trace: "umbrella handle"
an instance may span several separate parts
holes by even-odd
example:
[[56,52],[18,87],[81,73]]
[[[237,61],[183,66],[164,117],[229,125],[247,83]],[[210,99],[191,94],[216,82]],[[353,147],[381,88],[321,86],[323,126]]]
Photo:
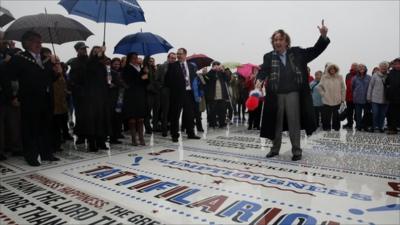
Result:
[[105,46],[106,31],[106,27],[107,13],[107,1],[105,1],[104,14],[104,22],[103,37],[103,46]]
[[[48,27],[48,30],[51,42],[53,53],[55,56],[56,54],[53,41],[52,35],[50,27]],[[45,13],[47,16],[47,10],[45,7]]]

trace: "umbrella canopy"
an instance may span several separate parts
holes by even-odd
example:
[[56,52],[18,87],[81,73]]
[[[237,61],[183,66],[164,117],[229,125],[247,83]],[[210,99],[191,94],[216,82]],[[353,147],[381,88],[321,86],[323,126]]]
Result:
[[214,60],[211,58],[203,54],[194,54],[188,57],[187,56],[187,61],[195,64],[199,70],[210,65]]
[[4,39],[9,40],[15,40],[20,41],[23,34],[28,31],[33,31],[39,33],[42,37],[42,42],[47,43],[53,43],[60,44],[73,41],[81,40],[85,40],[91,35],[93,35],[93,33],[80,23],[70,18],[68,18],[58,14],[36,14],[22,17],[14,21],[6,30]]
[[9,10],[6,9],[2,7],[0,7],[0,27],[2,27],[9,23],[10,22],[15,19]]
[[126,36],[118,42],[114,49],[114,53],[119,54],[127,55],[129,53],[134,52],[140,55],[148,56],[153,55],[159,53],[165,53],[169,51],[173,46],[166,41],[165,39],[158,35],[148,32],[142,32]]
[[104,22],[103,45],[105,45],[106,25],[107,22],[111,23],[124,24],[126,25],[131,23],[138,22],[145,22],[144,13],[142,9],[136,0],[62,0],[58,3],[62,6],[67,10],[69,14],[77,15],[97,22]]
[[261,68],[257,65],[248,63],[247,64],[243,64],[237,67],[237,73],[239,73],[241,75],[245,77],[249,77],[252,73],[253,72],[253,68],[257,68],[259,69]]
[[108,22],[112,23],[125,24],[125,25],[136,22],[145,21],[144,15],[143,11],[139,5],[136,0],[71,0],[62,0],[58,3],[61,5],[67,10],[69,14],[77,15],[97,22]]
[[237,62],[224,62],[222,65],[226,68],[233,69],[241,65],[241,63]]

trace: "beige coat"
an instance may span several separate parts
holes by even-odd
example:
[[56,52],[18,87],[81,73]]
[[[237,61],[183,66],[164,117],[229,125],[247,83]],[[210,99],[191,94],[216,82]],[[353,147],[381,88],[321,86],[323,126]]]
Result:
[[[332,64],[327,67],[327,68],[324,74],[321,79],[320,84],[317,86],[318,90],[322,97],[322,101],[324,105],[335,106],[339,105],[343,102],[345,101],[345,84],[342,76],[338,74],[339,69],[336,65]],[[331,76],[328,72],[331,67],[336,67],[336,74],[332,75]]]

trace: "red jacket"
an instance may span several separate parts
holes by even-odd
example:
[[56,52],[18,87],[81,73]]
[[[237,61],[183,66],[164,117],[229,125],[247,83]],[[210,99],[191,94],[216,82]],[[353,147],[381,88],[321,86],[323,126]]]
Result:
[[346,75],[346,100],[347,102],[351,102],[353,101],[352,94],[352,81],[355,76],[356,76],[357,72],[353,70],[349,70],[351,71]]
[[314,79],[313,75],[312,77],[311,74],[309,74],[308,77],[308,82],[311,83]]

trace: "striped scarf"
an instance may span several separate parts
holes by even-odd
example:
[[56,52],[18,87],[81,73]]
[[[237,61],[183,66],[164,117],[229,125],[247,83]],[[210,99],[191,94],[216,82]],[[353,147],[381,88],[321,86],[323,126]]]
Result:
[[[280,73],[280,60],[279,56],[277,52],[272,52],[271,69],[271,73],[268,80],[268,85],[271,91],[273,92],[277,92],[279,87]],[[301,87],[303,80],[301,70],[295,65],[294,54],[292,53],[287,53],[287,65],[289,65],[294,73],[295,73],[295,82],[297,83],[298,87]]]

